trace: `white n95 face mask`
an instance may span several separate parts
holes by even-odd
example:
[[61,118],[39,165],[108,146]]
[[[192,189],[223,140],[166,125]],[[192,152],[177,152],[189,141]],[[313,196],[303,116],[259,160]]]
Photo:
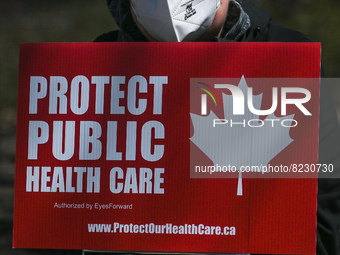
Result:
[[216,12],[220,6],[220,0],[131,0],[131,7],[138,21],[150,35],[159,41],[175,42],[190,41],[195,41],[203,35],[211,25],[214,19]]

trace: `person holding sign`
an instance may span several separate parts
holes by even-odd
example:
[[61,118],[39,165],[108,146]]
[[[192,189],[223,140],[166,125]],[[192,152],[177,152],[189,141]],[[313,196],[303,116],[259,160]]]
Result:
[[[284,28],[272,21],[270,15],[257,7],[247,0],[238,1],[234,0],[191,0],[187,1],[173,0],[107,0],[108,7],[118,26],[119,30],[104,34],[96,38],[95,42],[135,42],[139,41],[190,42],[196,41],[231,42],[309,42],[308,38],[302,33]],[[321,87],[320,106],[319,154],[319,163],[334,164],[334,172],[331,178],[320,178],[318,182],[317,254],[340,254],[340,180],[334,177],[340,177],[340,133],[336,115],[327,86],[323,84]]]

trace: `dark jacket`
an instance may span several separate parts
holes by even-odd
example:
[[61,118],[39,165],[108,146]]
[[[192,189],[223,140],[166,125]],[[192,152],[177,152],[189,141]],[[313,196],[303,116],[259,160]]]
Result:
[[[324,255],[333,255],[340,254],[340,179],[333,178],[320,178],[318,182],[318,203],[317,226],[317,254]],[[340,132],[335,109],[332,102],[329,90],[326,84],[322,84],[320,96],[320,119],[319,142],[319,163],[333,164],[336,174],[340,178]],[[249,17],[251,22],[250,26],[244,35],[237,41],[254,42],[309,42],[309,40],[304,34],[290,29],[284,28],[272,21],[271,15],[257,7],[247,0],[240,1],[242,7]],[[96,38],[96,42],[115,42],[121,40],[120,32],[117,30],[102,35]],[[147,41],[141,34],[138,33],[131,36],[137,38],[137,41]],[[126,23],[130,22],[129,26],[136,26],[132,23],[131,18]],[[115,0],[108,0],[109,7]],[[219,37],[218,41],[225,41]],[[117,13],[111,13],[114,17]]]

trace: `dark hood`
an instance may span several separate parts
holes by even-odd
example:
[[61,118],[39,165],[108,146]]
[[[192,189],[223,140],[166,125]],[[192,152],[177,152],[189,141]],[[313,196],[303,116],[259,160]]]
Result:
[[130,1],[126,0],[107,0],[107,5],[111,14],[113,17],[116,23],[119,28],[119,32],[118,41],[148,41],[140,31],[134,21],[131,14],[130,9]]
[[249,42],[254,41],[267,41],[267,35],[272,17],[270,14],[256,6],[254,4],[247,0],[240,0],[239,2],[244,10],[248,15],[251,21],[251,25],[247,32],[247,34],[244,40]]

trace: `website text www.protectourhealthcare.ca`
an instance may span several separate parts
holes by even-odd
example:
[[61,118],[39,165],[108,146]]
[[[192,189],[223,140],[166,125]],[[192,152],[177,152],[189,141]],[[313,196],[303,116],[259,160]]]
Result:
[[131,223],[127,224],[123,224],[116,222],[112,224],[88,224],[88,233],[123,233],[146,234],[177,234],[200,235],[236,235],[236,227],[232,226],[227,226],[223,227],[219,226],[209,226],[202,224],[190,224],[176,225],[171,223],[167,223],[162,225],[153,223],[141,224],[135,224]]

